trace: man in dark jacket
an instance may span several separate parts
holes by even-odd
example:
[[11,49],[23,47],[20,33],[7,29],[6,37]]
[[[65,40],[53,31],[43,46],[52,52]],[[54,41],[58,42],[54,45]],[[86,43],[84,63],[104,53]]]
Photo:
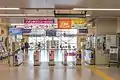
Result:
[[25,45],[25,52],[28,53],[29,44],[26,40]]

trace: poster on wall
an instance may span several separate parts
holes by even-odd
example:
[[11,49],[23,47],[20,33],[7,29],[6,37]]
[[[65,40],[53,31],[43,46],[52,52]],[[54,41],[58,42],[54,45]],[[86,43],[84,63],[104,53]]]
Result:
[[72,29],[71,20],[72,19],[58,19],[58,29]]

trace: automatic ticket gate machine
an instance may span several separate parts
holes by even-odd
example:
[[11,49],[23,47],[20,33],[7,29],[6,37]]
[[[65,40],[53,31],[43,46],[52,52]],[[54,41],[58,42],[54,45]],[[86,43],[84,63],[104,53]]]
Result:
[[68,54],[66,50],[65,49],[63,56],[63,62],[62,62],[64,66],[67,66],[67,56]]
[[56,50],[52,49],[50,50],[49,51],[49,66],[54,66],[55,65],[54,62],[54,55],[55,51]]

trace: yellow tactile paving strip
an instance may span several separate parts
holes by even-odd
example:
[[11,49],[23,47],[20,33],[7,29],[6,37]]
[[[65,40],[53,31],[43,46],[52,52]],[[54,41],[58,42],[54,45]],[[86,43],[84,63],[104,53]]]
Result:
[[98,69],[94,66],[89,66],[90,69],[95,73],[101,77],[105,80],[116,80],[106,74],[102,71]]

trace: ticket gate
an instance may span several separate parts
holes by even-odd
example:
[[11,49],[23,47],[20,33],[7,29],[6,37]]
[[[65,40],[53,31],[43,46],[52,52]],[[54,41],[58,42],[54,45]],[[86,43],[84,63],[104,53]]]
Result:
[[66,67],[67,63],[67,55],[68,55],[67,51],[64,51],[63,59],[63,63],[62,61],[63,65],[65,65]]
[[39,55],[40,53],[37,48],[34,52],[34,66],[40,66]]
[[55,53],[54,49],[51,49],[49,52],[49,66],[54,66],[55,65],[54,62],[54,53]]

